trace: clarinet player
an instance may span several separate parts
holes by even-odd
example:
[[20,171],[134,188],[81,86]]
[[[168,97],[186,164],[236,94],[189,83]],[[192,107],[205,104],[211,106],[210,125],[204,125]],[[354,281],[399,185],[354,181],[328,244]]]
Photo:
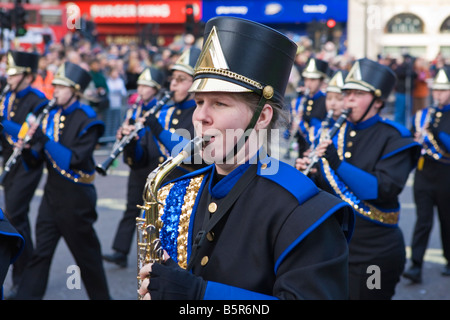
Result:
[[[406,256],[403,234],[398,225],[400,210],[399,195],[403,189],[410,173],[416,165],[420,150],[419,144],[413,140],[411,133],[403,126],[397,123],[380,117],[379,113],[396,82],[396,77],[392,70],[374,61],[364,58],[354,62],[342,88],[346,108],[351,110],[350,116],[332,140],[322,140],[316,150],[321,159],[318,169],[312,169],[321,177],[316,179],[317,185],[351,204],[356,214],[355,230],[349,246],[349,298],[353,300],[388,300],[392,298],[404,267]],[[379,268],[381,282],[374,289],[368,285],[369,278],[372,274],[370,266],[375,266]],[[297,161],[296,167],[302,171],[310,160],[304,157],[304,161]]]
[[[16,299],[23,300],[39,300],[44,298],[52,259],[60,239],[64,239],[80,270],[80,275],[89,298],[97,300],[109,300],[110,296],[102,259],[100,243],[94,225],[97,218],[96,204],[98,195],[94,184],[95,174],[95,165],[93,153],[98,142],[104,131],[104,123],[98,119],[97,115],[91,107],[80,102],[81,96],[91,80],[89,72],[71,62],[64,62],[56,72],[53,82],[56,105],[40,123],[34,123],[30,128],[31,141],[25,146],[22,153],[25,161],[30,168],[45,161],[48,175],[38,213],[36,224],[36,247],[24,273]],[[60,289],[67,289],[65,282]]]
[[[128,256],[135,233],[136,218],[140,211],[137,206],[142,203],[142,192],[146,182],[146,178],[150,171],[154,169],[154,164],[149,162],[146,166],[139,167],[133,166],[133,159],[128,156],[124,156],[124,161],[130,168],[127,185],[127,200],[126,209],[120,221],[115,234],[112,246],[113,252],[102,256],[104,260],[115,264],[123,268],[127,267],[128,263]],[[122,125],[117,131],[116,137],[117,141],[121,141],[127,133],[131,132],[130,127],[134,127],[134,123],[145,113],[150,111],[158,102],[156,98],[161,90],[164,80],[164,76],[161,71],[153,67],[149,67],[144,70],[137,79],[137,101],[132,107],[127,110],[126,118]],[[137,134],[143,135],[145,130]]]
[[450,276],[450,182],[450,66],[438,70],[432,85],[432,94],[435,105],[419,111],[413,118],[413,132],[415,137],[422,145],[422,153],[415,172],[413,191],[416,208],[416,221],[411,243],[411,265],[403,275],[414,283],[420,283],[422,279],[422,270],[423,260],[433,225],[434,215],[434,207],[437,208],[444,259],[447,263],[442,270],[442,276]]
[[[11,90],[5,94],[0,104],[0,114],[3,127],[1,134],[3,165],[7,163],[14,151],[15,145],[20,135],[22,126],[27,126],[26,121],[30,114],[37,115],[48,102],[44,94],[31,86],[38,68],[39,55],[20,51],[8,51],[7,56],[7,83]],[[8,215],[10,222],[18,232],[23,236],[25,244],[23,252],[13,265],[12,274],[12,287],[5,295],[5,299],[13,299],[16,295],[19,284],[26,265],[30,258],[33,250],[33,242],[28,214],[30,209],[30,203],[42,177],[43,169],[42,165],[32,168],[26,168],[18,158],[8,173],[4,172],[3,182],[5,205],[3,209]]]

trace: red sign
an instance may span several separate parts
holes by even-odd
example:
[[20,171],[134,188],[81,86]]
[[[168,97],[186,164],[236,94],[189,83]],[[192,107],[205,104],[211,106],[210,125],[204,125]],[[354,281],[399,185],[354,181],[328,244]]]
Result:
[[94,22],[98,24],[125,23],[123,24],[138,23],[184,23],[186,20],[186,4],[193,4],[195,21],[199,21],[201,17],[201,0],[159,1],[139,1],[127,1],[109,2],[105,1],[91,2],[77,1],[76,3],[72,2],[67,2],[68,5],[74,5],[78,7],[80,15],[86,13],[93,18]]

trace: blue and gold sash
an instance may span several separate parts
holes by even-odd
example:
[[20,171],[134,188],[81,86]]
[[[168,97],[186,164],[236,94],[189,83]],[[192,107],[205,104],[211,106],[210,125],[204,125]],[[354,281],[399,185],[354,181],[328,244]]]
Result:
[[[351,205],[356,213],[372,221],[380,224],[394,227],[398,225],[400,207],[393,211],[389,210],[389,211],[378,208],[358,198],[337,175],[334,170],[330,167],[328,162],[325,158],[321,158],[321,169],[323,174],[326,178],[327,182],[337,196]],[[342,162],[343,157],[347,124],[345,123],[341,128],[337,136],[337,152],[340,159]]]
[[159,218],[163,225],[160,231],[160,237],[162,246],[174,261],[177,261],[180,266],[186,270],[188,259],[188,231],[195,202],[201,185],[203,181],[204,175],[200,175],[189,178],[182,179],[164,186],[158,191],[158,199],[164,206],[159,209]]

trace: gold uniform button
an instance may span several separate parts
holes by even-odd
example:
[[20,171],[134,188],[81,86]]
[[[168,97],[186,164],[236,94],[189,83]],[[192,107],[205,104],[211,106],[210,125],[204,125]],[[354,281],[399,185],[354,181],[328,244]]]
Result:
[[180,115],[182,112],[179,108],[176,112],[177,115]]
[[442,117],[442,111],[441,113],[440,111],[436,113],[436,117],[438,118]]
[[214,239],[214,232],[211,231],[207,233],[206,237],[208,241],[212,242]]
[[64,128],[65,124],[64,126],[64,123],[60,123],[59,126],[60,129]]
[[350,158],[352,156],[351,152],[345,152],[345,156],[344,154],[345,158]]
[[350,137],[352,137],[356,136],[356,131],[352,131],[354,130],[350,131],[349,135],[350,133]]
[[347,147],[352,147],[353,146],[353,142],[351,141],[347,143]]
[[159,157],[159,161],[160,163],[164,162],[164,157],[162,156]]
[[61,121],[65,121],[66,118],[63,114],[60,118]]
[[201,266],[205,266],[209,261],[209,260],[208,256],[204,256],[201,260]]
[[312,100],[308,100],[308,105],[312,106],[310,105],[314,104],[314,101]]
[[212,213],[216,212],[217,208],[217,204],[215,202],[211,202],[208,207],[209,212]]
[[11,118],[15,116],[15,112],[10,112],[10,114],[9,114]]
[[307,111],[311,111],[312,110],[312,106],[308,105],[310,106],[307,106],[306,110],[307,108]]
[[173,133],[177,130],[175,128],[171,128],[168,130],[172,133]]
[[265,163],[264,163],[261,165],[261,169],[265,169],[269,166]]
[[172,118],[172,123],[173,125],[177,125],[179,122],[180,121],[176,118],[174,118],[173,120]]

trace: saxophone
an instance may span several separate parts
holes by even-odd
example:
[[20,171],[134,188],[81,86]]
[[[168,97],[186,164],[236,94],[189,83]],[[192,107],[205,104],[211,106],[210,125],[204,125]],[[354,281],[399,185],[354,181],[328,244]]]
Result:
[[[145,187],[143,193],[143,199],[144,203],[142,206],[138,205],[141,210],[141,216],[136,218],[137,242],[137,254],[138,290],[142,282],[139,276],[139,272],[142,267],[149,263],[161,263],[163,258],[163,249],[160,244],[159,233],[162,227],[162,223],[159,217],[159,207],[164,205],[158,201],[157,193],[166,176],[169,174],[186,159],[198,152],[203,144],[204,138],[197,136],[187,144],[179,154],[174,157],[170,157],[148,175]],[[142,296],[138,293],[138,300],[142,300]]]

